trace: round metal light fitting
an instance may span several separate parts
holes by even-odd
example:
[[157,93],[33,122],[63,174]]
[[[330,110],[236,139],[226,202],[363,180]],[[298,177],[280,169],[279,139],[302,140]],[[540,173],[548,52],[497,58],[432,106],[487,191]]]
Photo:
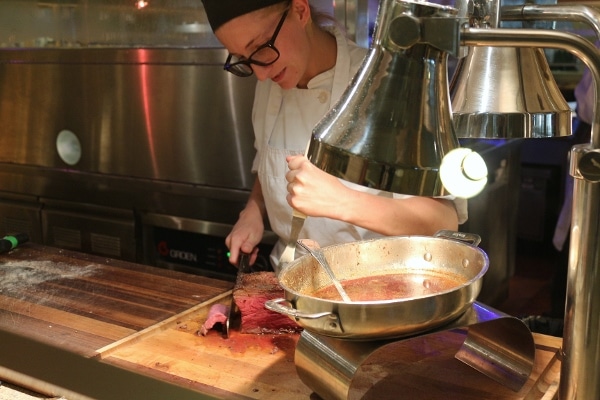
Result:
[[62,130],[58,135],[56,141],[56,148],[58,153],[61,160],[67,164],[72,166],[77,164],[80,160],[81,156],[81,145],[79,140],[77,136],[72,132],[68,130]]

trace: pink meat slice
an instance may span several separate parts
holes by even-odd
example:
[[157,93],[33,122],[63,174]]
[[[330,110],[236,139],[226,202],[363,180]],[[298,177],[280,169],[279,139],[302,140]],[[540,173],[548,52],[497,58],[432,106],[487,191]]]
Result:
[[229,306],[221,304],[214,304],[209,310],[207,318],[203,325],[201,327],[199,332],[204,336],[208,333],[209,330],[213,328],[215,324],[219,323],[223,324],[227,321],[229,313]]
[[274,272],[268,272],[264,271],[260,272],[242,274],[236,283],[233,292],[233,297],[236,305],[239,309],[241,313],[241,323],[240,332],[248,334],[278,334],[299,332],[303,329],[288,316],[269,310],[265,308],[265,301],[284,297],[284,290],[279,284],[278,280]]

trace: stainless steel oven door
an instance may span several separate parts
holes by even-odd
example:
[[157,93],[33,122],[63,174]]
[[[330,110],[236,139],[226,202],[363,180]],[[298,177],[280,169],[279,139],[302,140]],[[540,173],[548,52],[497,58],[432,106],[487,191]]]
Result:
[[[228,249],[225,244],[225,239],[234,225],[224,223],[151,213],[142,214],[142,230],[143,262],[150,265],[227,280],[234,280],[238,269],[228,262]],[[269,259],[269,255],[277,239],[273,232],[267,231],[259,248],[259,258],[255,264],[255,268],[266,270],[272,269]]]

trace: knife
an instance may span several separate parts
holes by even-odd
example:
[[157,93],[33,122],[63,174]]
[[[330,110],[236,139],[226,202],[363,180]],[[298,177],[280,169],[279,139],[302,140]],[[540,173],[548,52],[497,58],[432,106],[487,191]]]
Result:
[[291,232],[286,247],[282,253],[275,271],[277,275],[278,275],[286,264],[294,260],[295,254],[296,245],[299,237],[300,232],[304,224],[304,222],[307,216],[301,212],[293,209],[292,213]]
[[[239,256],[238,268],[235,282],[234,289],[240,283],[242,274],[249,272],[250,268],[249,264],[250,258],[250,254],[241,252]],[[225,338],[229,338],[229,332],[230,328],[233,324],[232,319],[237,317],[237,308],[234,299],[232,289],[232,297],[228,317],[225,322],[223,329],[222,336]]]
[[[295,251],[300,232],[307,217],[307,215],[293,208],[292,209],[292,213],[291,232],[286,246],[279,260],[278,264],[275,268],[275,274],[278,275],[286,264],[294,260],[295,256]],[[311,143],[312,140],[309,140],[305,149],[304,155],[308,155]]]

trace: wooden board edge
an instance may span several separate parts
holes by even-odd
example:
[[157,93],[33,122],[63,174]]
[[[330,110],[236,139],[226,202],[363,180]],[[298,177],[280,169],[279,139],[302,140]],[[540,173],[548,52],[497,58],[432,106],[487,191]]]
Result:
[[549,352],[552,356],[541,373],[525,398],[528,400],[557,400],[560,380],[561,364],[562,338],[536,333],[532,333],[536,344],[536,348],[541,351]]
[[171,328],[179,322],[186,319],[191,315],[196,313],[228,297],[232,296],[232,290],[229,290],[204,302],[198,304],[184,311],[157,323],[108,345],[96,350],[93,358],[103,359],[109,356],[115,351],[121,348],[122,346],[132,344],[159,332],[161,332]]

